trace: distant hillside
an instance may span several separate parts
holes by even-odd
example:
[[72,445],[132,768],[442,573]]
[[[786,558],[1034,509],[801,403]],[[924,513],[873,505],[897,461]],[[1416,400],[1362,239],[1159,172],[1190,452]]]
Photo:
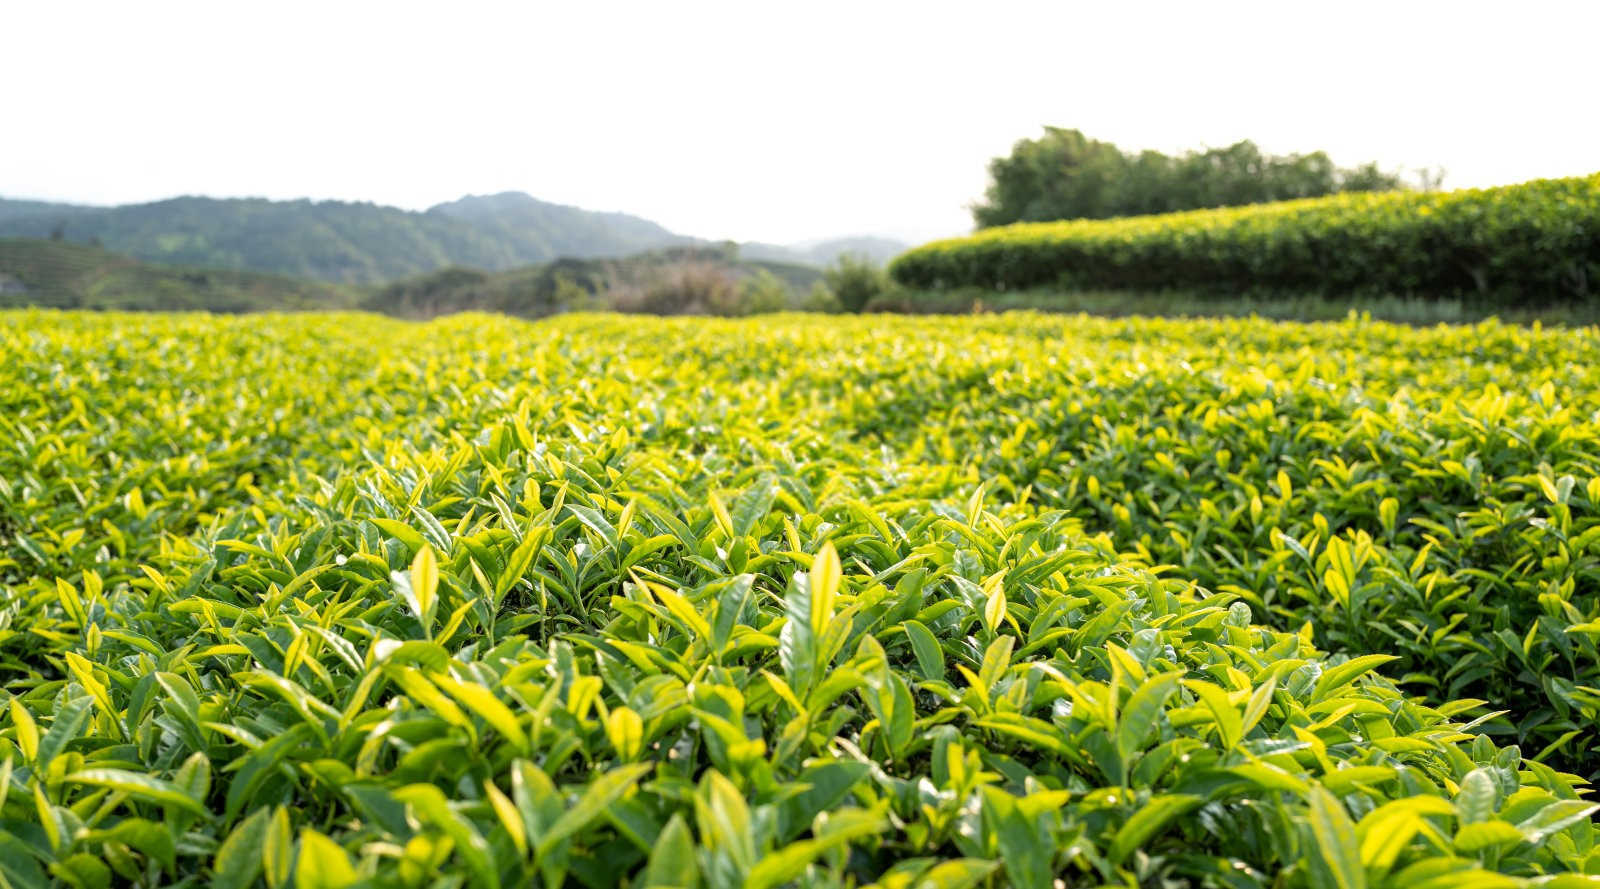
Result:
[[622,213],[598,212],[542,201],[520,192],[505,192],[494,195],[470,196],[431,207],[426,214],[464,221],[511,249],[526,263],[563,257],[584,258],[628,255],[668,246],[701,243],[696,239],[676,234],[651,221]]
[[342,283],[370,283],[411,275],[452,264],[500,269],[549,257],[528,257],[465,222],[440,215],[412,212],[372,204],[187,197],[90,211],[52,211],[0,220],[0,236],[47,237],[59,230],[68,241],[97,241],[108,248],[148,261],[269,272]]
[[348,288],[254,272],[166,266],[142,262],[101,248],[64,242],[29,239],[0,239],[0,307],[44,306],[58,308],[232,312],[351,307],[358,295]]
[[[676,246],[712,246],[712,242],[677,234],[651,221],[621,213],[602,213],[541,201],[516,191],[491,195],[466,197],[417,212],[368,203],[189,197],[114,207],[92,207],[34,201],[0,200],[0,237],[47,238],[59,235],[69,242],[97,244],[146,261],[266,272],[347,284],[372,284],[411,277],[451,266],[501,271],[560,259],[620,257]],[[742,248],[750,259],[823,266],[848,249],[882,262],[904,250],[906,245],[879,238],[847,238],[794,247],[750,243]]]
[[810,266],[736,258],[726,248],[693,246],[669,248],[623,258],[564,258],[545,264],[496,273],[463,268],[449,268],[371,289],[362,308],[407,317],[427,317],[459,311],[491,311],[533,318],[579,308],[597,308],[664,313],[720,311],[727,308],[696,304],[696,294],[681,291],[705,285],[732,293],[756,283],[768,274],[783,292],[784,306],[802,306],[814,284],[821,280],[821,270]]

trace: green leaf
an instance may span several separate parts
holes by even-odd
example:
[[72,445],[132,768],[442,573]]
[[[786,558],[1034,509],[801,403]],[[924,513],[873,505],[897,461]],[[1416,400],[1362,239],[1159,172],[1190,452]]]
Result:
[[85,853],[77,853],[66,857],[50,865],[51,872],[78,889],[109,889],[112,873],[104,862],[92,855]]
[[496,889],[500,886],[499,875],[492,862],[490,847],[476,827],[471,821],[452,809],[442,792],[432,784],[412,784],[394,791],[394,798],[410,807],[419,819],[439,830],[454,841],[456,850],[478,883],[490,889]]
[[743,537],[751,534],[770,511],[777,494],[777,483],[770,477],[763,477],[735,499],[730,510],[730,515],[733,537]]
[[945,673],[945,655],[935,636],[921,623],[915,620],[908,620],[901,624],[912,646],[919,671],[924,678],[937,680],[943,678]]
[[638,757],[642,750],[643,740],[643,721],[637,712],[627,707],[618,707],[611,710],[606,719],[606,728],[608,739],[621,760],[631,760]]
[[1007,615],[1007,599],[1003,586],[996,585],[986,600],[983,612],[984,627],[991,632],[999,632]]
[[1191,811],[1205,800],[1201,797],[1182,794],[1168,794],[1154,797],[1140,807],[1115,833],[1107,854],[1111,864],[1119,864],[1136,849],[1142,847],[1158,832],[1176,818]]
[[1472,770],[1462,779],[1455,803],[1458,816],[1462,824],[1470,824],[1487,821],[1493,818],[1498,808],[1499,798],[1498,784],[1489,769],[1481,767]]
[[86,844],[106,842],[120,843],[140,852],[161,865],[170,873],[176,869],[176,846],[173,827],[141,818],[123,818],[110,828],[85,832],[79,835],[79,844]]
[[581,523],[596,533],[609,546],[615,550],[619,541],[617,531],[603,515],[594,509],[576,504],[568,504],[568,510],[579,519]]
[[1240,726],[1240,739],[1245,736],[1258,725],[1271,706],[1277,686],[1277,676],[1273,675],[1253,690],[1248,700]]
[[981,883],[1000,867],[999,863],[969,858],[963,858],[944,861],[927,870],[918,877],[912,885],[917,889],[971,889]]
[[698,884],[698,870],[695,859],[695,847],[687,825],[682,815],[676,812],[668,821],[657,838],[640,882],[641,889],[692,889]]
[[703,776],[694,798],[697,823],[703,843],[731,863],[734,869],[744,875],[756,862],[758,851],[752,829],[751,811],[743,795],[733,783],[718,771],[712,769]]
[[529,530],[508,559],[505,568],[495,581],[495,594],[497,602],[518,582],[527,576],[528,570],[542,549],[550,534],[550,529],[544,525]]
[[1152,676],[1135,691],[1120,714],[1116,734],[1116,747],[1124,763],[1131,762],[1133,755],[1141,749],[1154,727],[1167,701],[1177,688],[1182,673],[1176,671]]
[[810,580],[810,603],[809,625],[814,635],[822,635],[833,615],[835,598],[840,588],[842,573],[841,564],[835,548],[831,542],[825,542],[813,559],[809,574]]
[[246,889],[253,884],[263,870],[263,857],[270,820],[270,810],[264,807],[258,809],[237,825],[219,847],[213,863],[214,875],[211,884],[218,889]]
[[535,847],[535,857],[541,858],[554,848],[579,832],[604,813],[608,806],[633,788],[641,778],[655,766],[651,763],[637,763],[617,767],[593,779],[575,805],[566,811],[539,837]]
[[413,553],[422,549],[427,545],[425,540],[421,534],[406,524],[391,519],[376,517],[367,517],[369,521],[390,536],[402,542]]
[[1022,889],[1051,889],[1054,877],[1051,866],[1052,849],[1048,836],[1037,819],[1030,818],[1020,810],[1016,799],[995,787],[983,787],[982,792],[982,813],[985,830],[995,838],[1010,885]]
[[409,577],[411,591],[414,597],[415,616],[423,623],[425,629],[430,630],[437,603],[437,590],[439,582],[438,564],[431,546],[425,544],[417,550],[410,569]]
[[792,787],[805,789],[784,798],[778,805],[778,836],[781,842],[789,841],[808,828],[819,813],[832,810],[849,797],[852,790],[871,772],[871,766],[865,762],[825,761],[809,765],[796,777]]
[[19,697],[12,697],[9,706],[13,724],[16,730],[18,745],[26,762],[35,762],[39,748],[39,733],[34,719],[23,705]]
[[295,851],[288,812],[285,806],[277,806],[269,822],[262,850],[263,873],[270,888],[287,885],[291,877]]
[[1534,815],[1518,823],[1516,827],[1523,835],[1526,842],[1537,845],[1559,832],[1588,818],[1600,809],[1600,804],[1594,804],[1584,800],[1561,800],[1545,806]]
[[986,648],[981,662],[978,677],[978,686],[986,697],[992,696],[995,686],[1010,668],[1012,652],[1015,640],[1011,635],[1001,635],[992,640]]
[[1201,701],[1211,715],[1224,751],[1231,751],[1243,735],[1242,719],[1239,712],[1231,702],[1226,691],[1211,683],[1199,680],[1184,680],[1183,685],[1191,690]]
[[495,729],[518,753],[527,754],[529,747],[529,740],[516,715],[488,689],[475,683],[456,680],[448,674],[443,672],[431,675],[432,682]]
[[484,790],[498,819],[521,857],[526,858],[530,850],[527,839],[526,824],[515,804],[491,780],[485,780],[483,784]]
[[48,889],[52,885],[35,856],[37,851],[7,831],[0,830],[0,879],[14,889]]
[[733,631],[741,616],[751,599],[755,576],[750,574],[740,574],[728,582],[718,597],[714,625],[712,629],[712,648],[714,653],[720,656],[727,647]]
[[1366,879],[1354,826],[1340,801],[1321,787],[1313,787],[1310,799],[1309,825],[1315,844],[1311,873],[1317,884],[1335,889],[1365,889]]
[[359,882],[361,878],[344,849],[332,840],[310,828],[304,828],[301,833],[295,872],[295,889],[344,889]]
[[780,634],[779,655],[784,671],[784,678],[794,693],[802,698],[808,697],[817,678],[817,634],[813,632],[811,624],[812,602],[809,578],[798,574],[792,579],[785,601],[785,622]]
[[1453,843],[1456,850],[1472,855],[1495,846],[1523,842],[1524,833],[1514,825],[1498,820],[1464,824],[1456,833]]
[[74,772],[64,777],[65,782],[105,787],[154,804],[175,807],[203,817],[210,816],[204,806],[173,783],[154,778],[144,774],[109,768],[96,768]]
[[1408,809],[1401,809],[1386,813],[1385,817],[1369,823],[1365,818],[1356,828],[1360,844],[1360,861],[1370,875],[1381,875],[1388,872],[1413,838],[1425,824],[1416,812]]
[[[856,810],[845,810],[835,814],[821,836],[788,844],[763,856],[749,872],[744,883],[745,889],[772,889],[798,878],[815,859],[830,849],[842,846],[862,837],[880,832],[888,824],[881,817]],[[846,826],[836,826],[839,821],[847,821]]]
[[1342,664],[1327,668],[1315,685],[1312,696],[1312,703],[1321,702],[1337,691],[1355,682],[1359,677],[1382,665],[1396,660],[1397,656],[1376,654],[1355,657]]
[[69,742],[77,737],[88,718],[93,699],[87,695],[70,700],[58,708],[50,727],[38,743],[37,767],[42,770],[64,749]]

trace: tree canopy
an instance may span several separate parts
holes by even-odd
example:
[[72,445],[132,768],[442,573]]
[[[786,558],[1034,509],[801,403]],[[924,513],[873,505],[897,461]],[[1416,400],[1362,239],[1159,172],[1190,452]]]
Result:
[[1284,155],[1266,155],[1251,141],[1174,156],[1155,151],[1126,152],[1109,142],[1092,139],[1077,129],[1046,127],[1043,137],[1017,141],[1010,155],[993,159],[988,167],[991,180],[984,201],[972,207],[975,222],[979,229],[1016,222],[1082,218],[1105,218],[1321,196],[1337,192],[1393,190],[1402,187],[1401,179],[1370,162],[1353,168],[1338,168],[1325,152]]

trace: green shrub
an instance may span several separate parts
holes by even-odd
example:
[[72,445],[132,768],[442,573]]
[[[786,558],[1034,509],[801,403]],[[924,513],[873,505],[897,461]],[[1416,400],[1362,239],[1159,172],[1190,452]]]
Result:
[[824,272],[823,281],[845,311],[859,313],[876,297],[888,289],[888,279],[883,270],[864,257],[846,253],[841,255]]
[[837,297],[822,280],[814,281],[800,305],[801,310],[809,312],[832,313],[842,311],[842,306]]
[[758,269],[755,273],[744,278],[740,283],[740,300],[739,311],[732,313],[741,315],[771,313],[781,311],[789,307],[792,300],[792,295],[788,287],[772,273],[764,269]]

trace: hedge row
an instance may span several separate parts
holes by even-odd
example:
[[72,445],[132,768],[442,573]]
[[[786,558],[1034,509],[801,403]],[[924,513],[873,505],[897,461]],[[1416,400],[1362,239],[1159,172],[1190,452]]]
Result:
[[1600,289],[1600,173],[1588,177],[1542,180],[1506,187],[1438,193],[1396,192],[1340,195],[1314,199],[1118,219],[1025,223],[985,230],[968,237],[933,242],[907,252],[892,262],[890,272],[902,286],[929,289],[978,286],[999,289],[1046,286],[1346,295],[1394,294],[1427,297],[1464,297],[1514,303],[1592,299]]

